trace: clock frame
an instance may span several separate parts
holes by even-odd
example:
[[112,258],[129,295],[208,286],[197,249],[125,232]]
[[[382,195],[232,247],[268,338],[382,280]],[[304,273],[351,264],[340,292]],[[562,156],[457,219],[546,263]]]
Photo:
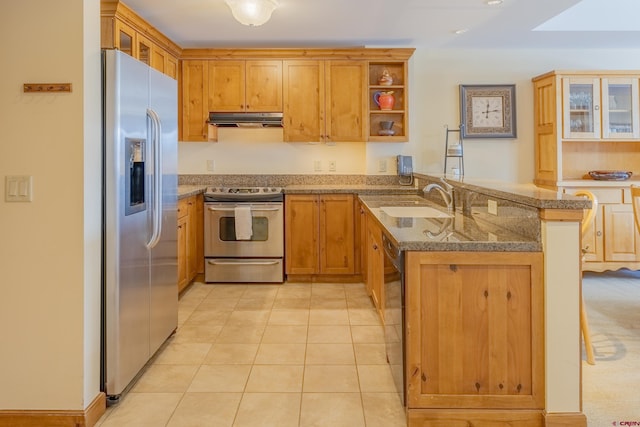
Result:
[[515,84],[509,85],[460,85],[460,94],[461,130],[463,139],[476,138],[516,138]]

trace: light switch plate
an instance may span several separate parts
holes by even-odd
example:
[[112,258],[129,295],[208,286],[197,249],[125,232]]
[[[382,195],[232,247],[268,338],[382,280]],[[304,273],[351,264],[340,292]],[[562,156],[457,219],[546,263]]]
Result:
[[314,163],[314,171],[322,171],[322,164],[320,160],[315,160]]
[[212,172],[213,172],[215,168],[215,164],[214,160],[210,160],[212,159],[206,161],[206,165],[207,171]]
[[385,159],[380,159],[378,165],[378,172],[386,172],[387,170],[387,160]]
[[333,171],[332,172],[336,171],[336,161],[334,160],[332,160],[328,162],[328,167],[329,171]]
[[32,202],[32,176],[5,176],[5,202]]

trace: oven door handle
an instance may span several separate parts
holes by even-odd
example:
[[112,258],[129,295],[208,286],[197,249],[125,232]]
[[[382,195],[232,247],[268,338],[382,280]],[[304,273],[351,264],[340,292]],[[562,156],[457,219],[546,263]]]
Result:
[[263,265],[261,266],[270,265],[275,265],[279,263],[279,260],[271,261],[240,261],[242,260],[234,261],[227,261],[213,260],[209,260],[207,264],[214,265]]
[[[251,206],[251,211],[277,211],[281,209],[280,207],[269,208],[265,208],[255,207]],[[214,211],[233,212],[235,208],[225,208],[209,207],[208,210],[210,211]]]

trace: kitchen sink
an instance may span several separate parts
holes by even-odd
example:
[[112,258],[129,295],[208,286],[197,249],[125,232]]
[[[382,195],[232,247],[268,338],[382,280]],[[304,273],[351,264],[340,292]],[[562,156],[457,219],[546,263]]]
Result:
[[387,207],[380,207],[381,211],[391,217],[410,218],[449,218],[453,215],[427,206],[389,206]]

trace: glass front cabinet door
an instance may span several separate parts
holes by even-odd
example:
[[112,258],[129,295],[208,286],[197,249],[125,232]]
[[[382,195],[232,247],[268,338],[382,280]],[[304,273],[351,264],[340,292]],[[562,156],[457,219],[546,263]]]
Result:
[[639,112],[638,111],[638,79],[610,78],[602,78],[602,137],[609,139],[639,138],[640,133],[638,123]]
[[596,78],[563,78],[563,137],[567,139],[597,139],[601,138],[601,132],[600,79]]

